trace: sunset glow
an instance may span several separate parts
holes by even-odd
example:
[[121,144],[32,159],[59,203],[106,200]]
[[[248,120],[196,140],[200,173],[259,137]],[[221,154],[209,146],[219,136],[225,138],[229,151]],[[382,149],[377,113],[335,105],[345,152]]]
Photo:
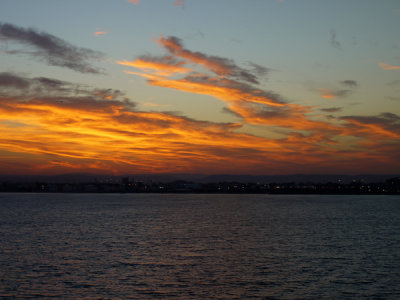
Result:
[[[339,24],[326,15],[330,22],[321,29],[326,36],[314,38],[298,30],[304,40],[299,51],[285,47],[290,39],[284,19],[272,29],[267,14],[283,15],[287,12],[295,10],[305,18],[310,14],[295,1],[267,1],[250,5],[234,0],[233,13],[251,33],[211,27],[199,22],[212,5],[212,1],[167,1],[163,2],[122,0],[118,4],[105,1],[92,7],[86,2],[79,8],[88,18],[85,22],[64,27],[53,27],[50,18],[33,18],[27,21],[21,20],[15,12],[18,5],[10,1],[0,4],[0,58],[2,67],[0,74],[0,174],[59,174],[76,172],[102,174],[196,173],[201,174],[396,173],[400,168],[400,101],[396,100],[400,86],[398,67],[378,61],[400,63],[390,45],[400,45],[400,40],[393,41],[387,33],[387,45],[371,50],[365,45],[348,42],[352,35],[332,29]],[[171,15],[173,25],[148,24],[149,12],[160,8]],[[253,17],[265,31],[275,37],[275,44],[259,38],[260,28],[252,26]],[[381,9],[376,14],[394,12],[394,0],[373,4]],[[347,10],[345,0],[326,5],[338,10]],[[73,12],[74,4],[60,4],[60,11]],[[106,19],[112,9],[121,15],[117,18]],[[376,33],[387,32],[387,28],[378,22]],[[221,9],[232,2],[222,0],[215,9]],[[394,13],[390,22],[399,25],[400,17]],[[188,27],[184,21],[191,14],[196,15]],[[354,61],[353,54],[363,51],[359,61]],[[226,21],[226,29],[235,24],[233,18]],[[98,30],[93,33],[93,28],[107,28],[111,31]],[[255,11],[263,11],[266,16],[256,14],[251,17]],[[65,23],[67,18],[54,11]],[[104,17],[90,19],[93,13]],[[373,54],[375,63],[367,61]],[[317,6],[324,5],[316,1],[310,1]],[[154,12],[160,18],[164,18],[159,12]]]

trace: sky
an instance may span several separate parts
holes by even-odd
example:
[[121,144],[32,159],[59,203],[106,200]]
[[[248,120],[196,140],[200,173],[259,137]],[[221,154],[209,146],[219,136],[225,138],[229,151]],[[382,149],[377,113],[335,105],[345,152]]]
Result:
[[0,174],[38,174],[45,175],[75,173],[111,174],[115,175],[169,173],[194,174],[246,174],[263,175],[298,174],[398,174],[400,168],[400,2],[396,0],[148,0],[34,0],[1,0],[0,9]]

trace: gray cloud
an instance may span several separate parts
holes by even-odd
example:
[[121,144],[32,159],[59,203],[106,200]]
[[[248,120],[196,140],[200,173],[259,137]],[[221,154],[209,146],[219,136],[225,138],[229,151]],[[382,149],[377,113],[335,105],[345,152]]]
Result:
[[264,97],[275,103],[279,103],[282,104],[286,103],[279,94],[271,91],[259,90],[255,90],[252,85],[234,80],[230,80],[225,78],[220,79],[216,79],[205,75],[201,76],[196,74],[192,75],[189,75],[184,78],[184,81],[191,83],[203,83],[212,86],[227,88],[233,91],[237,90],[243,93],[247,93],[250,95]]
[[24,78],[8,72],[3,72],[1,73],[0,74],[0,87],[3,89],[7,88],[25,89],[29,87],[30,85],[30,81]]
[[227,113],[235,116],[241,118],[242,116],[236,112],[227,107],[223,107],[222,110],[223,113]]
[[14,73],[4,72],[0,74],[0,99],[13,99],[16,101],[38,101],[38,103],[52,103],[56,102],[61,106],[86,108],[98,110],[107,109],[114,105],[122,106],[130,110],[135,108],[136,104],[125,97],[125,94],[118,90],[108,89],[93,89],[76,84],[51,78],[43,77],[32,78],[21,76]]
[[352,92],[349,90],[335,90],[337,91],[333,91],[332,94],[339,98],[343,98],[349,95]]
[[345,116],[341,117],[341,119],[349,121],[353,120],[363,124],[370,124],[379,125],[388,130],[394,132],[400,132],[400,116],[396,114],[388,112],[386,112],[378,115],[372,116]]
[[44,86],[51,87],[59,87],[65,84],[65,82],[59,80],[47,78],[45,77],[40,77],[35,79]]
[[337,42],[336,31],[332,29],[330,31],[330,44],[335,48],[340,50],[342,49],[341,44],[338,40]]
[[353,80],[344,80],[340,82],[341,84],[346,86],[350,88],[354,88],[358,86],[358,85],[357,81]]
[[231,59],[212,55],[208,55],[197,51],[195,52],[184,48],[182,39],[170,35],[169,37],[160,39],[160,43],[172,54],[190,61],[193,61],[206,67],[218,75],[223,75],[232,77],[239,80],[243,80],[255,84],[259,84],[258,75],[264,75],[269,69],[250,62],[252,70],[245,69],[235,64],[235,62]]
[[320,110],[325,112],[329,112],[333,113],[334,112],[338,112],[342,111],[342,108],[340,107],[333,107],[331,108],[321,108]]
[[263,76],[267,75],[270,70],[271,69],[254,63],[252,62],[248,62],[251,68],[249,71],[253,73],[257,76]]
[[79,85],[72,83],[44,77],[31,78],[12,73],[0,73],[0,106],[5,105],[10,102],[21,102],[38,105],[50,105],[75,110],[78,112],[86,111],[97,112],[103,112],[109,114],[117,108],[121,114],[117,114],[111,118],[121,123],[142,123],[146,125],[146,128],[157,127],[173,127],[183,123],[194,128],[207,130],[211,125],[213,129],[217,129],[222,132],[227,133],[231,130],[241,127],[241,125],[232,123],[222,123],[206,121],[200,121],[186,116],[182,116],[174,112],[157,112],[157,116],[167,116],[161,118],[153,117],[145,112],[136,110],[136,103],[132,101],[120,90],[108,89],[97,89]]
[[148,54],[144,54],[146,55],[140,55],[137,59],[147,62],[157,63],[161,63],[167,65],[181,67],[183,67],[185,63],[184,61],[176,59],[175,57],[169,56],[155,56]]
[[15,73],[7,72],[2,72],[0,75],[0,96],[4,97],[7,96],[17,97],[21,99],[27,99],[33,97],[45,97],[53,94],[62,95],[68,94],[76,91],[76,87],[72,87],[70,83],[44,77],[30,78],[19,75]]
[[98,74],[102,73],[99,69],[93,66],[90,62],[92,60],[97,60],[102,58],[104,54],[90,49],[77,47],[53,35],[44,32],[40,32],[30,28],[23,28],[7,23],[0,23],[0,41],[3,40],[19,43],[34,49],[35,51],[9,50],[5,52],[11,54],[28,54],[40,60],[44,61],[49,65],[68,68],[83,73],[87,73]]
[[329,99],[338,98],[342,98],[346,97],[352,93],[352,91],[350,90],[341,90],[335,89],[337,90],[325,89],[318,89],[320,90],[316,90],[325,98],[331,98]]

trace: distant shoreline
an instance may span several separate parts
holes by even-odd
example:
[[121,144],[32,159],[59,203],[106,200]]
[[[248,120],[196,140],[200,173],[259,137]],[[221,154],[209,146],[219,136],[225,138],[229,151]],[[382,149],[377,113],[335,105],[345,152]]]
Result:
[[319,183],[307,182],[279,182],[268,183],[250,182],[246,183],[238,182],[222,182],[202,183],[179,180],[168,182],[153,182],[147,183],[140,181],[129,180],[129,177],[125,177],[119,182],[57,182],[59,183],[41,181],[31,182],[5,181],[0,181],[0,192],[5,193],[97,193],[117,193],[126,194],[130,193],[183,194],[290,194],[329,195],[396,195],[400,194],[400,177],[396,177],[388,179],[382,182],[368,183],[361,181],[353,181],[348,183],[336,182]]
[[168,194],[173,195],[185,195],[183,194],[190,195],[307,195],[314,196],[312,195],[319,196],[349,196],[353,195],[376,196],[395,196],[400,195],[400,193],[368,193],[364,194],[358,193],[360,194],[352,193],[354,194],[346,193],[339,194],[329,193],[278,193],[228,193],[198,192],[166,192],[162,193],[152,192],[139,192],[129,193],[119,192],[121,193],[115,192],[73,192],[69,193],[65,192],[0,192],[0,195],[7,194],[54,194],[54,195],[58,194],[63,195],[72,194],[83,195],[87,194],[96,195],[116,194],[125,195],[130,194],[145,195],[143,194],[166,195]]

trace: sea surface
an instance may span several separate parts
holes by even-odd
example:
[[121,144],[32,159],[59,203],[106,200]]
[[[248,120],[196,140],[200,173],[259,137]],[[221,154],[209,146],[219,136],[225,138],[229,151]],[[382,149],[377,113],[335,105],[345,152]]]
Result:
[[400,200],[398,196],[247,195],[159,194],[4,194],[0,195],[0,299],[23,298],[104,299],[350,299],[400,299]]

